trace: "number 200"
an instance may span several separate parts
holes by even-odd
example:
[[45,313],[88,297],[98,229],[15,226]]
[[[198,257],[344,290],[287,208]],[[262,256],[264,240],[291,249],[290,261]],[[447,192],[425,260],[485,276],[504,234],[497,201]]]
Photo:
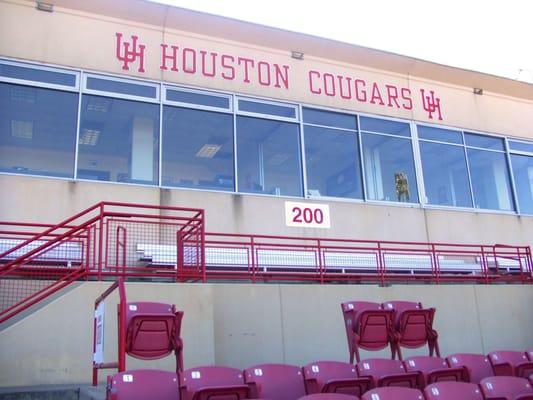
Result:
[[293,218],[293,222],[300,223],[304,223],[311,224],[309,223],[323,224],[324,218],[323,211],[319,208],[314,209],[308,208],[292,207]]

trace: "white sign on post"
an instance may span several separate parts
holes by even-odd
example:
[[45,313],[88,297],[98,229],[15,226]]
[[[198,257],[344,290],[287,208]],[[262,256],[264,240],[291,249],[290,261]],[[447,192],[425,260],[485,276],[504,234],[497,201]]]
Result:
[[93,361],[98,364],[105,362],[104,361],[104,332],[105,310],[105,303],[103,300],[98,306],[95,312],[96,325],[95,328],[96,339],[95,344],[95,348],[93,356]]
[[329,229],[331,226],[330,222],[329,205],[310,203],[304,203],[287,201],[285,204],[285,217],[287,226],[310,228],[324,228]]

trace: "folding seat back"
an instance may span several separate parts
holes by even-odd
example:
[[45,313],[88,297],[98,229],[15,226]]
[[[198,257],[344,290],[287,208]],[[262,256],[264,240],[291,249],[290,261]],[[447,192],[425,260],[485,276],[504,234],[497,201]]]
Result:
[[299,398],[298,400],[359,400],[359,397],[355,396],[336,393],[319,393],[317,394],[312,394],[305,396]]
[[431,384],[425,387],[424,391],[425,399],[428,400],[484,400],[483,396],[477,384],[464,382],[456,382],[449,381],[445,382],[439,382]]
[[354,363],[354,357],[359,363],[360,359],[359,348],[370,350],[381,350],[391,345],[391,352],[394,347],[393,310],[383,310],[380,304],[369,302],[347,302],[340,304],[343,312],[350,354],[350,363]]
[[457,353],[447,357],[447,361],[451,368],[462,367],[463,366],[467,368],[470,381],[474,383],[479,383],[483,379],[494,375],[489,359],[485,355],[468,353]]
[[407,372],[418,372],[422,373],[424,380],[424,386],[437,382],[444,381],[458,381],[469,382],[468,371],[466,367],[461,367],[451,368],[444,358],[427,356],[416,356],[404,360],[404,365]]
[[308,394],[323,393],[338,393],[359,396],[366,391],[373,387],[371,378],[367,377],[359,377],[355,366],[348,363],[333,361],[319,361],[306,365],[303,369],[306,390]]
[[162,358],[174,351],[176,355],[177,372],[183,370],[182,351],[183,346],[180,335],[183,312],[176,311],[175,306],[163,303],[147,302],[127,303],[125,320],[126,326],[126,353],[133,357],[146,360],[150,360]]
[[423,387],[423,381],[422,374],[418,372],[407,372],[402,362],[398,360],[384,359],[374,359],[367,359],[356,364],[358,375],[362,377],[368,377],[372,378],[374,386],[378,387],[387,386],[398,386],[414,388],[419,388]]
[[372,389],[364,394],[361,398],[361,400],[423,400],[423,395],[421,391],[417,389],[408,388],[402,387],[382,387],[380,388]]
[[399,323],[399,317],[403,312],[407,310],[422,309],[422,304],[419,302],[405,301],[387,301],[382,304],[382,308],[389,310],[395,310],[395,324]]
[[133,370],[119,373],[107,378],[107,387],[106,400],[144,400],[148,399],[169,400],[180,400],[178,378],[175,372],[171,372],[158,370]]
[[483,395],[486,400],[499,399],[518,399],[533,398],[533,388],[527,379],[510,376],[496,376],[492,377],[486,378],[481,381],[480,386]]
[[533,372],[533,362],[530,361],[525,353],[518,351],[495,351],[488,354],[488,357],[491,363],[495,376],[516,376],[526,378]]
[[302,371],[300,367],[282,364],[262,364],[244,370],[245,382],[250,388],[250,394],[251,398],[262,398],[276,400],[293,400],[306,395]]
[[244,376],[242,371],[234,368],[217,366],[206,366],[189,369],[184,371],[180,374],[179,381],[180,391],[182,400],[236,400],[249,398],[249,388],[244,382]]
[[401,360],[402,358],[401,351],[401,347],[412,348],[418,348],[427,344],[429,348],[429,355],[433,355],[434,351],[439,357],[440,355],[438,344],[438,334],[433,328],[433,321],[435,312],[435,308],[424,309],[404,309],[401,313],[397,313],[396,336],[396,350]]

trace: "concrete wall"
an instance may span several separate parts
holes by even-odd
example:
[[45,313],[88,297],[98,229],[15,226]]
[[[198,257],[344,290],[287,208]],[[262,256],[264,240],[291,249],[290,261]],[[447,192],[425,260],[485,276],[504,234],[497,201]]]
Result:
[[[400,299],[421,301],[424,305],[437,307],[435,326],[440,335],[441,354],[447,355],[457,352],[471,352],[484,353],[501,348],[522,350],[533,346],[533,323],[530,306],[533,301],[533,291],[530,286],[500,286],[445,285],[437,286],[400,285],[383,288],[367,285],[294,285],[128,283],[127,288],[128,301],[150,300],[173,303],[185,312],[182,334],[185,345],[185,367],[209,364],[226,365],[241,368],[268,362],[281,362],[301,365],[321,359],[348,361],[348,354],[345,333],[339,304],[343,301],[356,299],[380,302]],[[89,382],[91,377],[93,309],[94,299],[110,284],[90,282],[83,284],[13,325],[0,332],[0,386],[7,386]],[[106,361],[116,359],[116,296],[111,296],[106,304]],[[128,357],[127,365],[129,369],[143,367],[172,370],[175,364],[172,356],[160,361],[139,361]],[[377,355],[390,356],[386,350],[378,354],[363,352],[363,358]],[[405,356],[424,353],[426,349],[405,351]]]

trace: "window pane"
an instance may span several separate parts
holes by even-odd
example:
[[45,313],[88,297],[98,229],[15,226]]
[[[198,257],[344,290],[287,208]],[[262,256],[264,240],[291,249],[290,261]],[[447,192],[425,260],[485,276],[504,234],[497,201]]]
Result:
[[233,191],[234,187],[233,160],[233,117],[230,115],[212,112],[165,106],[164,110],[163,125],[162,184],[169,186],[189,187]]
[[4,64],[0,64],[0,76],[2,76],[17,79],[34,81],[52,84],[76,87],[76,75],[74,74],[63,73],[59,72],[12,65]]
[[297,124],[246,117],[237,117],[237,145],[238,183],[239,191],[251,193],[261,193],[277,195],[302,196],[302,187],[299,139],[299,128]]
[[365,170],[365,179],[368,199],[375,200],[393,201],[402,202],[418,202],[416,179],[411,141],[404,139],[386,136],[369,134],[363,134],[363,151]]
[[357,120],[356,116],[352,115],[345,114],[314,109],[304,108],[303,111],[303,117],[304,123],[308,123],[335,127],[356,130],[357,128]]
[[426,195],[429,204],[462,207],[472,207],[471,195],[468,177],[468,173],[464,150],[462,146],[452,146],[444,144],[424,142],[420,142],[420,148]]
[[239,103],[239,110],[242,111],[263,114],[292,118],[296,118],[296,108],[292,106],[287,106],[265,103],[256,102],[252,101],[248,101],[240,99],[238,105]]
[[533,143],[520,142],[514,141],[509,141],[509,145],[512,150],[519,151],[528,152],[533,153]]
[[461,132],[452,130],[438,128],[418,125],[417,128],[419,138],[422,139],[438,141],[443,142],[459,144],[463,144],[463,141]]
[[511,190],[507,165],[504,154],[473,149],[467,149],[468,158],[474,195],[475,207],[477,208],[501,210],[513,210],[511,195]]
[[157,91],[156,87],[119,81],[105,79],[101,79],[93,77],[87,77],[87,89],[104,91],[109,92],[128,95],[145,97],[153,99],[157,99]]
[[229,109],[230,102],[228,97],[218,96],[192,92],[167,89],[166,94],[166,100],[171,101],[192,104]]
[[7,172],[64,177],[73,177],[77,119],[78,95],[74,93],[16,85],[0,83],[0,170]]
[[308,192],[312,196],[326,196],[352,198],[362,198],[362,187],[359,154],[358,138],[356,134],[337,130],[309,126],[305,126],[305,146]]
[[361,130],[366,131],[396,135],[407,137],[411,136],[409,124],[388,120],[374,118],[364,117],[360,117]]
[[158,182],[159,128],[159,105],[88,95],[84,95],[82,99],[82,106],[79,139],[78,178],[96,180],[153,184]]
[[533,215],[533,157],[531,157],[520,155],[511,155],[511,160],[518,201],[520,208],[520,212],[524,214],[529,214]]
[[503,151],[504,149],[503,139],[497,138],[476,134],[469,133],[465,133],[465,141],[467,146],[477,147]]

